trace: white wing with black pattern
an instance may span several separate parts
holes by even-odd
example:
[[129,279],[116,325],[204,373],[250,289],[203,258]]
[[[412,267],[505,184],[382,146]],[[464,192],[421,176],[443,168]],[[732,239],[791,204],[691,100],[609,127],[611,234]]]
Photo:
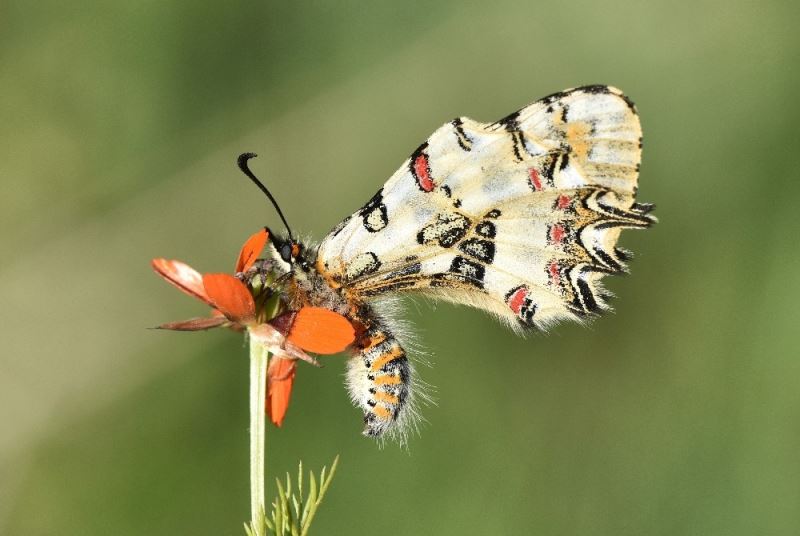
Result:
[[366,205],[335,228],[320,245],[315,266],[332,285],[363,301],[392,291],[409,290],[490,311],[516,327],[534,326],[545,327],[561,319],[578,319],[608,308],[600,281],[604,275],[625,271],[625,253],[616,246],[621,228],[645,228],[656,220],[648,214],[653,206],[635,203],[641,153],[641,129],[635,106],[618,90],[607,86],[587,86],[550,95],[491,125],[461,117],[442,126],[422,144]]

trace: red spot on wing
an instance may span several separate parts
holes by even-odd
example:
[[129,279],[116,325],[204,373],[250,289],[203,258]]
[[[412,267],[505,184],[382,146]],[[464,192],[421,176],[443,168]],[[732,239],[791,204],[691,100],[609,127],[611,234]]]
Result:
[[355,337],[355,332],[352,324],[343,316],[328,309],[316,307],[303,307],[297,314],[288,335],[287,340],[295,344],[303,350],[319,354],[334,354],[340,352],[352,343]]
[[266,229],[262,229],[249,237],[241,249],[239,255],[235,268],[235,272],[243,272],[250,268],[258,257],[267,241],[269,236]]
[[220,311],[230,320],[242,324],[247,324],[253,321],[255,317],[255,303],[249,290],[240,280],[228,274],[219,273],[217,274],[204,274],[203,279],[204,288],[214,307]]
[[151,261],[151,265],[158,275],[185,293],[201,300],[208,304],[213,306],[205,290],[203,283],[203,278],[201,274],[186,264],[180,261],[158,258]]
[[548,273],[550,277],[551,281],[554,285],[558,285],[560,280],[560,275],[558,263],[557,261],[551,261],[548,267]]
[[560,244],[563,240],[566,233],[565,228],[560,224],[554,224],[550,229],[550,238],[552,243],[556,244]]
[[570,207],[572,201],[570,197],[562,194],[558,197],[556,205],[558,209],[562,210],[566,209]]
[[510,308],[515,314],[519,314],[522,306],[525,299],[528,295],[528,289],[525,287],[520,287],[509,297],[507,302]]
[[269,365],[267,373],[267,392],[265,404],[267,414],[272,422],[279,427],[281,426],[288,408],[296,372],[296,361],[294,360],[279,358],[272,358]]
[[426,192],[431,192],[434,187],[434,183],[430,175],[428,156],[424,153],[417,156],[413,165],[414,173],[420,187]]
[[538,170],[535,168],[529,168],[529,180],[535,191],[542,191],[542,184],[540,176]]

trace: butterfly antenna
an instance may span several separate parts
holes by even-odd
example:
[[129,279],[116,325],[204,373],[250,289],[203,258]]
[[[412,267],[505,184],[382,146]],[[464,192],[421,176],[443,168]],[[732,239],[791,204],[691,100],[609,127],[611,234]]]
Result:
[[257,156],[255,153],[244,153],[238,156],[237,162],[238,166],[243,173],[254,182],[259,189],[267,196],[273,205],[287,230],[288,232],[289,238],[293,243],[293,238],[291,230],[286,219],[274,197],[261,181],[252,173],[248,166],[248,160]]

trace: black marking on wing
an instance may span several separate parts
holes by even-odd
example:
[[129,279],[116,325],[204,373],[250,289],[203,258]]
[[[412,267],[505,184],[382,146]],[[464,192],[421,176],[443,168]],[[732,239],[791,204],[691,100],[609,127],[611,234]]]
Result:
[[463,128],[463,122],[460,117],[455,119],[451,123],[454,128],[458,144],[465,151],[471,151],[472,149],[473,142],[467,135]]
[[493,262],[495,253],[495,246],[492,241],[476,238],[470,238],[460,243],[458,248],[461,252],[486,264],[490,264]]
[[649,203],[642,203],[636,202],[631,206],[631,210],[638,212],[641,214],[648,214],[656,208],[655,204]]
[[595,259],[600,261],[610,270],[615,273],[621,273],[625,271],[622,265],[614,259],[605,251],[598,247],[594,247],[590,252]]
[[585,309],[590,312],[595,312],[600,308],[593,293],[587,281],[577,277],[576,284],[583,304]]
[[386,281],[399,280],[421,273],[421,262],[413,262],[413,263],[406,265],[394,270],[392,270],[380,276],[380,281]]
[[523,159],[523,151],[526,151],[523,134],[521,130],[518,118],[519,118],[519,111],[516,112],[511,114],[498,122],[510,135],[512,139],[512,147],[516,162],[521,162]]
[[559,158],[563,153],[550,153],[542,160],[541,174],[545,179],[545,180],[550,187],[554,187],[554,174]]
[[427,283],[431,288],[452,288],[455,286],[466,284],[480,290],[484,289],[485,266],[460,256],[456,256],[453,260],[447,272],[432,274]]
[[421,272],[421,262],[417,262],[406,266],[389,274],[389,277],[403,277],[412,275],[417,274]]
[[463,277],[465,280],[474,283],[479,282],[482,289],[482,287],[485,274],[485,267],[481,264],[472,261],[460,256],[456,256],[453,260],[450,267],[449,272]]
[[624,262],[630,261],[632,258],[632,253],[629,251],[625,249],[618,247],[614,249],[616,256]]
[[498,209],[491,209],[485,216],[485,217],[495,219],[501,216],[502,212]]
[[385,228],[388,223],[387,209],[383,201],[381,188],[359,212],[359,214],[362,218],[364,226],[369,232],[377,232]]
[[560,154],[560,160],[559,169],[563,171],[569,164],[569,152],[570,151],[566,150]]
[[357,265],[361,265],[358,269],[351,272],[348,269],[347,278],[350,280],[354,280],[376,272],[380,268],[381,263],[376,254],[372,252],[365,252],[354,259],[349,266],[351,267]]
[[541,99],[540,98],[540,102],[546,105],[550,105],[558,100],[559,100],[566,96],[571,92],[567,91],[560,91],[549,95]]
[[612,220],[599,223],[594,225],[594,228],[599,230],[615,228],[621,228],[644,229],[650,227],[651,223],[650,222],[646,223],[633,222],[629,220]]
[[647,213],[640,213],[621,209],[605,204],[598,200],[597,203],[599,208],[605,213],[620,218],[619,224],[640,227],[648,227],[654,223],[654,220],[652,216],[648,216]]
[[537,304],[533,303],[532,299],[527,297],[523,301],[518,314],[520,321],[524,323],[527,326],[532,326],[534,317],[537,310]]
[[612,94],[622,99],[633,113],[636,114],[637,112],[635,105],[626,95],[618,93],[612,92],[608,86],[604,85],[590,85],[577,88],[572,91],[578,92],[578,91],[589,94]]
[[475,230],[477,234],[486,238],[494,238],[496,235],[496,228],[494,224],[490,221],[484,220],[477,225]]
[[422,228],[417,235],[417,242],[420,244],[427,244],[433,242],[437,242],[441,247],[446,248],[451,247],[460,241],[465,235],[470,225],[469,219],[462,215],[457,213],[445,213],[437,215],[436,221]]

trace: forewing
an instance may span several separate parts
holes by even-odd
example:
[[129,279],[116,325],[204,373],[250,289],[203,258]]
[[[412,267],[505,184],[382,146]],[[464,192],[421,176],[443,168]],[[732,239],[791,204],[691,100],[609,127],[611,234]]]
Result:
[[317,268],[335,286],[341,286],[354,295],[367,298],[391,291],[412,290],[489,310],[515,325],[544,327],[559,319],[580,317],[607,308],[599,281],[605,274],[625,271],[625,253],[615,247],[621,228],[645,228],[655,220],[647,214],[652,207],[635,203],[641,148],[641,130],[635,107],[619,90],[605,86],[588,86],[553,94],[493,124],[483,124],[463,117],[444,125],[422,144],[366,205],[339,225],[323,241],[318,251]]

